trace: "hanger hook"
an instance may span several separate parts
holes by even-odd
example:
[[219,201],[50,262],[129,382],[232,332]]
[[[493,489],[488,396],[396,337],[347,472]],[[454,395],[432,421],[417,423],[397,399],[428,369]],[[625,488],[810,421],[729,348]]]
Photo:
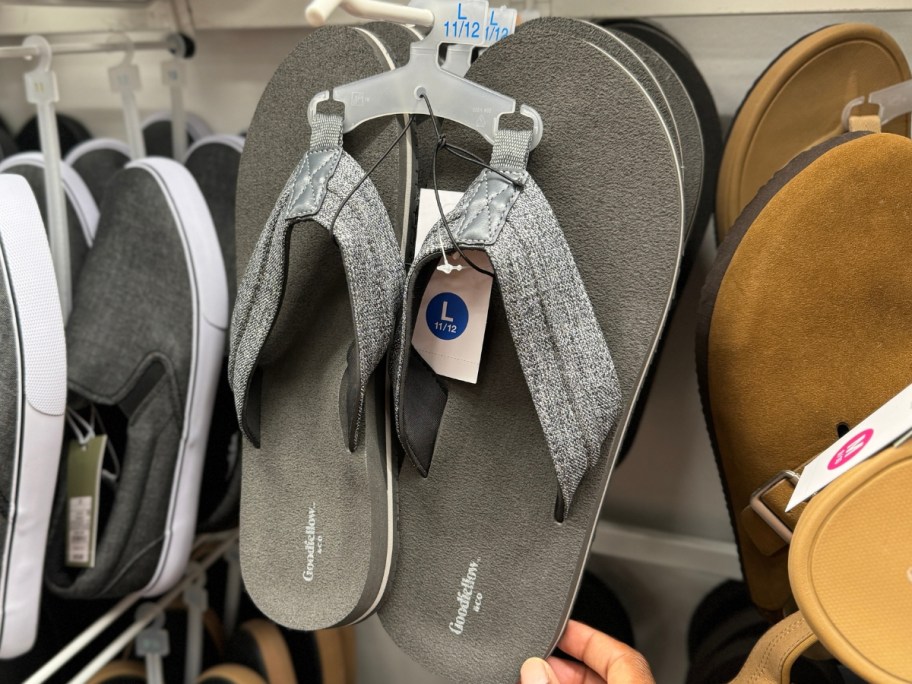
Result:
[[131,64],[133,60],[135,52],[134,43],[131,37],[125,32],[118,31],[112,33],[109,37],[108,42],[116,44],[123,47],[123,56],[119,66],[127,66]]
[[[519,107],[519,113],[532,120],[532,135],[530,143],[530,150],[535,149],[541,141],[543,134],[543,121],[541,115],[533,108],[524,104]],[[499,133],[500,127],[500,117],[495,127]]]
[[23,46],[32,47],[36,48],[38,52],[37,62],[34,68],[35,71],[39,71],[48,72],[50,69],[53,52],[51,45],[43,36],[37,35],[30,35],[23,40]]

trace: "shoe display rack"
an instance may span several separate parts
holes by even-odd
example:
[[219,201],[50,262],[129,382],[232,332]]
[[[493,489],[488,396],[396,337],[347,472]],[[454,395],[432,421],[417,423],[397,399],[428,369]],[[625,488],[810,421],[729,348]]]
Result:
[[[614,472],[593,542],[590,564],[596,572],[630,588],[629,610],[642,637],[641,647],[652,662],[659,681],[682,681],[682,654],[661,655],[663,644],[682,637],[690,611],[703,592],[724,579],[740,579],[741,570],[699,401],[694,366],[694,320],[701,285],[716,250],[710,225],[689,282],[683,288],[658,361],[651,397],[626,462]],[[40,33],[64,43],[67,33],[129,31],[134,38],[155,45],[175,29],[195,39],[199,50],[189,77],[186,106],[211,118],[218,128],[238,130],[249,120],[263,84],[274,67],[308,27],[302,0],[50,0],[36,3],[0,3],[0,82],[21,83],[21,61],[14,48],[25,34]],[[907,0],[740,0],[522,0],[503,3],[531,16],[562,16],[593,19],[636,18],[657,21],[690,50],[713,92],[724,123],[731,116],[753,79],[782,47],[809,30],[844,19],[868,21],[886,26],[907,46],[912,46],[912,7]],[[128,629],[100,649],[95,638],[143,600],[137,595],[125,598],[24,684],[49,682],[57,668],[85,648],[98,654],[73,682],[83,682],[147,628],[174,598],[182,595],[215,563],[227,559],[239,583],[236,532],[199,538],[196,546],[209,548],[177,586],[146,609]],[[105,85],[77,90],[66,76],[73,65],[61,62],[57,68],[69,110],[91,113],[101,129],[117,130],[120,114]],[[392,647],[374,620],[360,627],[359,658],[378,663],[364,681],[373,684],[391,680],[386,673],[407,666],[388,652]],[[135,57],[149,83],[156,81],[160,59],[148,53]],[[167,107],[167,92],[140,92],[139,103],[142,108]],[[235,78],[222,95],[210,97],[198,87],[209,80]],[[78,65],[97,64],[101,70],[114,62],[110,54],[85,55]],[[29,109],[11,96],[11,114],[15,117]],[[340,11],[332,14],[333,24],[358,21]],[[244,68],[234,70],[229,60],[240,60]],[[711,42],[701,42],[708,33],[717,37]],[[672,608],[656,610],[663,602]]]

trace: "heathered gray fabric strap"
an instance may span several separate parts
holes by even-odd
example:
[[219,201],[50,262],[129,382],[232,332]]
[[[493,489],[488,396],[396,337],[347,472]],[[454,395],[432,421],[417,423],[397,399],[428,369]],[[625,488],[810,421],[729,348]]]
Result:
[[[288,238],[292,228],[304,229],[315,224],[330,230],[339,247],[346,274],[354,321],[358,388],[345,441],[351,450],[355,448],[367,382],[386,352],[395,327],[404,279],[399,250],[387,213],[373,184],[368,178],[345,204],[332,227],[332,221],[344,200],[364,174],[357,162],[341,148],[341,116],[318,114],[313,123],[311,148],[291,175],[256,245],[239,288],[232,321],[228,372],[241,428],[255,446],[259,446],[259,416],[253,404],[252,387],[260,354],[277,318],[285,287],[288,264]],[[347,346],[351,341],[339,341]]]
[[[614,364],[575,262],[554,213],[539,187],[524,169],[518,170],[519,159],[524,165],[530,137],[521,131],[501,131],[495,144],[492,166],[519,182],[521,189],[490,169],[481,173],[448,218],[457,242],[464,248],[484,248],[494,268],[514,343],[553,460],[563,500],[568,507],[585,472],[599,460],[602,442],[611,434],[620,414],[622,399]],[[406,296],[399,346],[406,352],[399,355],[395,398],[397,414],[403,409],[402,393],[409,391],[404,382],[411,322],[419,296]],[[437,222],[416,258],[405,291],[410,293],[416,275],[439,258],[439,239],[447,240],[443,226]],[[397,424],[401,430],[404,424],[400,413]]]
[[532,134],[532,130],[517,130],[505,129],[498,132],[493,148],[491,166],[504,172],[509,171],[524,172],[526,168]]

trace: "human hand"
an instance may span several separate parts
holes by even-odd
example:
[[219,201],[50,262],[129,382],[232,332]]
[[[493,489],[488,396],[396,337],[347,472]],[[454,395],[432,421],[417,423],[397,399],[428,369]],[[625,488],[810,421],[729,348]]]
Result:
[[578,663],[561,659],[553,656],[548,658],[547,662],[539,658],[531,658],[524,663],[521,670],[521,684],[655,684],[649,665],[640,653],[628,646],[584,624],[571,620],[558,644],[559,649],[582,662]]

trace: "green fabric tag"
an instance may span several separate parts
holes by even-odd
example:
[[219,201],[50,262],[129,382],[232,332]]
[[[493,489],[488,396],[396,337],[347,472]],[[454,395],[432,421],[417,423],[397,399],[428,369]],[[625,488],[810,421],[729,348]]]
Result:
[[85,568],[94,567],[98,525],[98,508],[102,467],[107,439],[107,435],[100,435],[92,438],[83,445],[77,440],[70,440],[68,449],[67,466],[67,530],[66,565],[70,567]]

